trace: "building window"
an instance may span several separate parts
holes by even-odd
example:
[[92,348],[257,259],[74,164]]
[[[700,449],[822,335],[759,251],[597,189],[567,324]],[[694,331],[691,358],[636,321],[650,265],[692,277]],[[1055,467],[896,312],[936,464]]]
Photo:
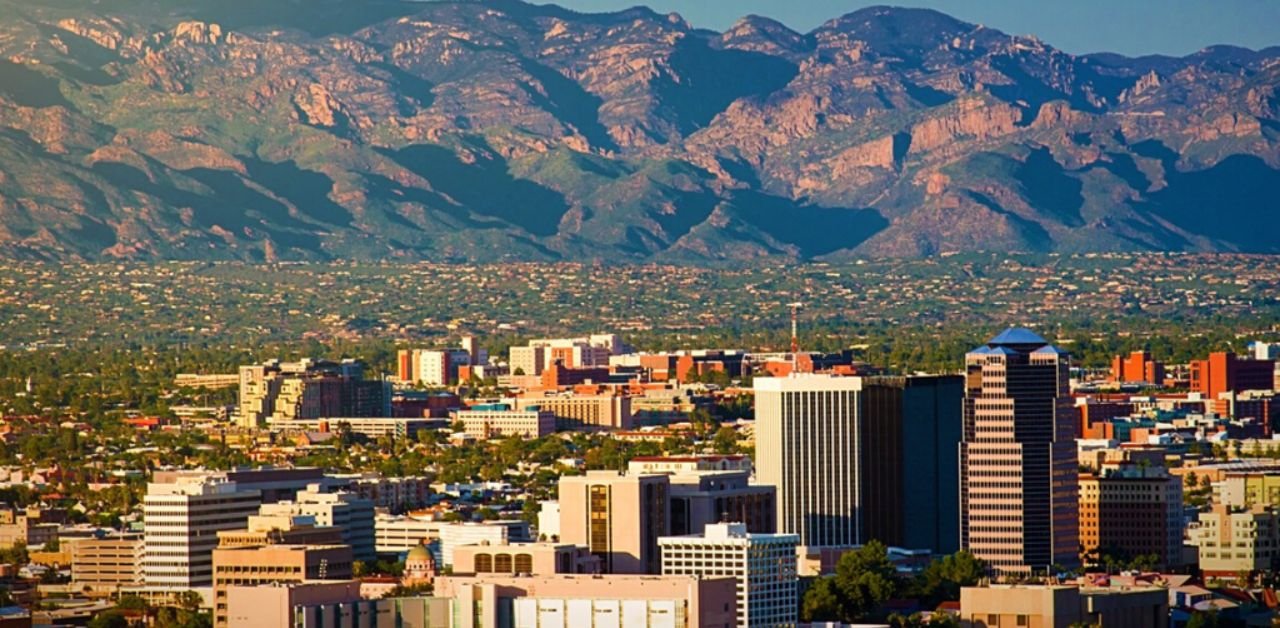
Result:
[[504,574],[513,573],[513,563],[511,555],[507,554],[500,554],[495,556],[494,567],[495,572]]
[[531,574],[533,571],[533,560],[531,554],[519,554],[515,556],[514,568],[516,573],[522,573]]
[[609,516],[609,504],[608,487],[602,485],[590,486],[589,493],[589,548],[592,553],[604,557],[609,553],[610,549],[608,540]]

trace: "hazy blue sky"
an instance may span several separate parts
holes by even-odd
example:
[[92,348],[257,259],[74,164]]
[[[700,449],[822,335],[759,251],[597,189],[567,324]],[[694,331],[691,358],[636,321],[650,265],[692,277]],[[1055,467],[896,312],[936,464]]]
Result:
[[579,11],[613,10],[643,4],[661,12],[678,12],[696,26],[722,30],[743,15],[752,13],[770,16],[804,33],[830,18],[867,6],[882,4],[931,7],[971,22],[984,24],[1014,34],[1035,34],[1048,43],[1071,53],[1108,51],[1134,55],[1154,53],[1184,55],[1215,43],[1226,43],[1258,49],[1280,44],[1280,0],[898,0],[894,2],[866,2],[859,0],[559,0],[554,3]]

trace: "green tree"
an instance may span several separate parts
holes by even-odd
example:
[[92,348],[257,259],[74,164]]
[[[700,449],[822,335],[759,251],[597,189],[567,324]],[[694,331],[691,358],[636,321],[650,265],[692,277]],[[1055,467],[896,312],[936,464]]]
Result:
[[733,427],[727,426],[722,426],[715,434],[713,441],[713,447],[716,453],[721,454],[731,454],[736,452],[738,443],[738,436],[737,432]]
[[844,607],[841,593],[836,585],[834,577],[824,577],[815,581],[805,594],[802,601],[801,620],[808,622],[837,622],[845,620],[847,616]]
[[183,591],[174,595],[176,605],[183,610],[190,612],[198,612],[204,603],[203,597],[198,593],[194,591]]
[[835,579],[850,615],[845,621],[861,620],[875,616],[886,602],[896,596],[901,585],[896,569],[888,557],[887,548],[883,543],[873,540],[862,547],[844,554],[837,563]]
[[985,562],[962,550],[957,553],[932,561],[917,578],[914,584],[915,594],[924,598],[934,606],[939,602],[946,600],[959,601],[960,588],[977,585],[987,574],[988,568]]

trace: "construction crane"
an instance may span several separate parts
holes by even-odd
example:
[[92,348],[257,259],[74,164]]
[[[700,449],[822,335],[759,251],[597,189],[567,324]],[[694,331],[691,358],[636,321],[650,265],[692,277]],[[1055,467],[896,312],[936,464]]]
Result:
[[790,348],[792,356],[792,372],[798,372],[798,354],[799,350],[798,335],[798,312],[805,305],[800,302],[793,302],[788,305],[791,309],[791,344]]

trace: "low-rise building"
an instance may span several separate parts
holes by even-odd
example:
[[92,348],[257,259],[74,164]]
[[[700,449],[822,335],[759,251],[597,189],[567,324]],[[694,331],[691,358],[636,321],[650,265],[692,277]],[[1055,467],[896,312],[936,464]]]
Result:
[[457,612],[453,620],[455,628],[537,628],[543,626],[646,628],[697,626],[701,628],[729,628],[736,625],[736,581],[732,578],[704,578],[696,576],[617,575],[611,576],[589,575],[513,576],[491,574],[482,576],[446,576],[436,580],[436,596],[453,599]]
[[375,518],[375,549],[377,554],[382,555],[402,554],[416,547],[435,540],[438,536],[440,526],[443,522],[404,516],[380,515]]
[[218,548],[257,547],[268,545],[318,545],[342,543],[341,534],[338,529],[330,527],[318,527],[313,516],[284,513],[249,515],[245,528],[217,532]]
[[562,431],[590,431],[629,430],[634,428],[634,417],[629,396],[621,394],[581,395],[555,395],[531,395],[517,399],[517,407],[521,409],[537,407],[542,411],[552,412],[556,420],[556,429]]
[[528,439],[541,438],[555,433],[557,421],[555,414],[536,405],[527,405],[517,411],[509,404],[487,404],[474,406],[467,410],[462,410],[454,413],[454,419],[462,423],[464,432],[469,436],[483,440],[513,436]]
[[368,628],[390,626],[409,628],[426,628],[453,626],[453,601],[443,598],[425,597],[362,599],[361,583],[356,581],[305,581],[301,582],[282,582],[260,585],[231,585],[226,588],[228,625],[261,628]]
[[1217,503],[1211,511],[1200,513],[1198,521],[1190,530],[1191,541],[1198,547],[1199,567],[1206,578],[1222,577],[1235,579],[1239,574],[1273,570],[1280,566],[1280,512],[1270,506],[1256,505],[1249,508],[1237,508]]
[[276,583],[336,580],[351,580],[353,561],[350,547],[345,545],[268,545],[259,547],[235,547],[215,549],[213,553],[214,621],[216,627],[239,625],[231,623],[228,587],[267,585]]
[[308,431],[339,434],[347,430],[354,435],[376,440],[383,437],[416,439],[419,432],[440,429],[448,427],[448,420],[440,418],[402,417],[342,417],[338,418],[300,419],[292,420],[281,426],[296,431]]
[[959,624],[964,628],[992,628],[1015,627],[1042,628],[1068,628],[1079,625],[1100,626],[1122,626],[1126,628],[1167,628],[1169,624],[1169,592],[1162,588],[1123,590],[1082,588],[1065,585],[993,585],[985,587],[964,587],[961,592]]
[[1251,472],[1247,471],[1226,473],[1225,478],[1216,489],[1214,502],[1234,507],[1251,507],[1255,505],[1267,505],[1280,507],[1280,470]]
[[79,539],[71,543],[72,588],[77,591],[96,594],[111,595],[125,587],[139,586],[142,582],[142,563],[144,546],[141,534],[127,534],[96,538]]
[[598,572],[598,559],[584,547],[569,544],[549,543],[515,543],[497,544],[482,543],[456,547],[453,551],[453,573],[459,575],[482,574],[529,575],[584,574]]
[[454,551],[458,547],[483,543],[494,545],[501,545],[511,542],[531,542],[527,521],[506,521],[467,522],[463,523],[455,522],[441,523],[436,534],[439,541],[439,557],[441,566],[452,568],[454,564]]

